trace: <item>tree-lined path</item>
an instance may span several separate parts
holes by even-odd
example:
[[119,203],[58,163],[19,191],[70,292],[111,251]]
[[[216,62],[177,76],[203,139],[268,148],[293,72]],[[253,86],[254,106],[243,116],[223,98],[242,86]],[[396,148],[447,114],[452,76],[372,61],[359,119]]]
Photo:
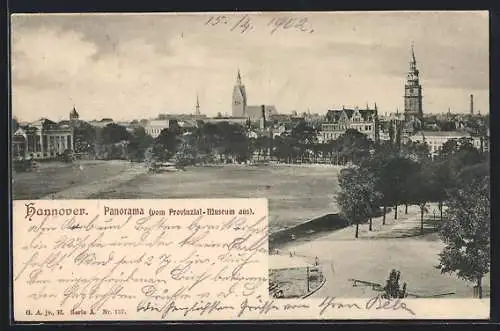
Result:
[[[390,271],[395,268],[401,272],[403,282],[408,282],[408,292],[424,296],[430,296],[448,293],[452,294],[443,298],[471,297],[473,292],[472,288],[473,284],[464,281],[452,275],[442,274],[439,269],[435,268],[439,263],[438,255],[442,250],[444,246],[434,229],[432,209],[437,209],[437,204],[431,204],[429,208],[430,212],[425,215],[425,234],[420,236],[420,208],[416,206],[408,206],[408,215],[402,212],[395,221],[391,212],[386,218],[386,225],[382,225],[382,216],[373,219],[373,231],[368,231],[368,224],[361,224],[359,228],[359,239],[354,239],[355,224],[308,242],[290,243],[280,249],[282,254],[286,254],[291,251],[300,258],[308,257],[312,259],[317,255],[324,274],[327,279],[323,287],[310,297],[319,298],[327,296],[336,297],[368,297],[378,294],[369,286],[359,286],[353,287],[352,279],[376,283],[384,286]],[[484,280],[484,295],[489,294],[489,273]],[[438,212],[435,216],[439,223]]]

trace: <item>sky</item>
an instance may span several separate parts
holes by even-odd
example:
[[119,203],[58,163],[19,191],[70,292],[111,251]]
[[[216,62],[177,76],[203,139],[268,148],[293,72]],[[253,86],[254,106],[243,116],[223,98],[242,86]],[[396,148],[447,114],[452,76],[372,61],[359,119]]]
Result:
[[[111,118],[117,121],[156,117],[160,113],[194,113],[197,94],[199,98],[201,113],[212,116],[218,113],[231,114],[232,92],[238,68],[246,88],[249,105],[273,104],[280,113],[300,112],[325,113],[328,109],[357,106],[363,108],[376,102],[380,113],[391,113],[404,108],[404,83],[413,41],[423,92],[423,113],[469,112],[470,93],[474,95],[474,110],[489,113],[489,31],[488,12],[426,12],[246,13],[118,14],[47,14],[13,15],[11,27],[11,59],[12,115],[22,121],[30,121],[45,117],[55,120],[66,119],[74,105],[84,120]],[[295,19],[289,28],[275,26],[288,17]],[[213,16],[211,23],[205,24]]]

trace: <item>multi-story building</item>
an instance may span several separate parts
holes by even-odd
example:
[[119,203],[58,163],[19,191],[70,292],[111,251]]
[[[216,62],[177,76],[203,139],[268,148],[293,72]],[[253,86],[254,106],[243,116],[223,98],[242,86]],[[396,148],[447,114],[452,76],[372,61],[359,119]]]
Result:
[[444,144],[448,141],[452,139],[457,139],[466,138],[470,139],[474,147],[479,150],[486,151],[488,150],[488,140],[484,138],[473,136],[470,133],[457,131],[420,131],[410,136],[410,140],[414,142],[425,143],[428,145],[430,154],[433,159],[439,152]]
[[12,155],[15,160],[30,159],[38,160],[43,159],[52,159],[57,157],[68,151],[73,151],[74,139],[73,126],[66,124],[59,124],[45,118],[42,118],[23,127],[19,127],[14,134],[12,141]]
[[318,140],[322,142],[326,142],[331,140],[335,140],[345,133],[349,129],[354,129],[362,133],[367,135],[368,138],[375,141],[379,139],[378,116],[377,107],[375,103],[374,109],[370,109],[367,105],[366,109],[360,109],[356,107],[353,109],[343,108],[339,110],[328,110],[326,117],[326,121],[321,125]]

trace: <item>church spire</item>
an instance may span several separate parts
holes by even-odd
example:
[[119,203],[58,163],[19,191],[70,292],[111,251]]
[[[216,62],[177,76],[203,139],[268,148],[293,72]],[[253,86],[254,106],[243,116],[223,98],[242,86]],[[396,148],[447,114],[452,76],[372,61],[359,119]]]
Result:
[[417,71],[416,68],[416,60],[414,50],[414,42],[412,41],[411,45],[411,49],[410,62],[409,60],[410,66],[410,73],[415,73]]
[[242,85],[242,83],[240,71],[238,67],[237,74],[237,80],[236,84],[238,85]]
[[412,40],[411,47],[411,62],[416,62],[414,51],[414,43]]

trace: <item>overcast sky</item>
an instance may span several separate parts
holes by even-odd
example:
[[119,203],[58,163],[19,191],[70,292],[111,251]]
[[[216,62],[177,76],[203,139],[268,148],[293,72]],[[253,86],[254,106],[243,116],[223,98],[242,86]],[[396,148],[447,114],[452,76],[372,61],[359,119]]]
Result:
[[459,112],[469,112],[469,94],[474,94],[476,110],[489,112],[489,41],[487,12],[464,12],[380,13],[321,13],[285,14],[308,19],[303,29],[279,29],[272,33],[273,26],[267,23],[279,14],[249,14],[252,28],[243,33],[231,29],[245,14],[229,15],[228,23],[214,26],[204,24],[210,16],[205,14],[16,15],[12,17],[12,115],[23,121],[34,120],[42,116],[57,120],[66,119],[74,104],[82,117],[88,120],[109,117],[118,120],[153,117],[160,113],[194,113],[197,92],[203,114],[231,113],[232,88],[239,68],[248,94],[248,105],[275,104],[279,113],[289,113],[294,110],[324,113],[329,108],[358,105],[363,108],[376,102],[381,113],[403,109],[404,81],[408,66],[411,42],[415,43],[415,53],[423,87],[424,113]]

